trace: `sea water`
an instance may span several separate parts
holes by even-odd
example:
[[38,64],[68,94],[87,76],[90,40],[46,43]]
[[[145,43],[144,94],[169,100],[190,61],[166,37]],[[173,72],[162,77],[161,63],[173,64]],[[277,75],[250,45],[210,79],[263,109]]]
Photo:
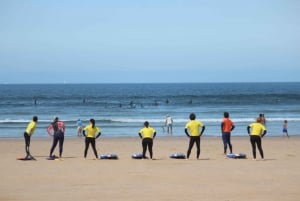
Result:
[[97,126],[101,129],[103,137],[137,137],[139,131],[143,126],[143,121],[149,121],[151,126],[157,130],[157,136],[168,136],[164,124],[166,115],[170,114],[173,119],[173,136],[185,136],[184,127],[189,120],[189,114],[193,112],[206,127],[204,135],[209,136],[220,136],[220,126],[224,111],[228,111],[236,126],[231,136],[247,136],[247,126],[261,113],[265,114],[267,121],[268,136],[281,136],[283,120],[288,120],[288,130],[290,135],[300,135],[300,83],[174,83],[170,84],[21,84],[0,84],[0,138],[21,138],[28,123],[35,114],[40,119],[33,137],[48,137],[46,130],[47,126],[52,122],[53,116],[57,116],[66,123],[66,137],[77,137],[76,122],[80,118],[86,126],[91,118],[95,118]]

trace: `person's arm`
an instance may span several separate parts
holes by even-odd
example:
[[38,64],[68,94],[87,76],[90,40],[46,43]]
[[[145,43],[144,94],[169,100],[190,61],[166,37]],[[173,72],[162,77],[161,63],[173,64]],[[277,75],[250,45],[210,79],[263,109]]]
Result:
[[138,133],[141,139],[143,138],[140,132]]
[[234,130],[235,126],[236,125],[232,125],[231,130],[231,131]]
[[156,136],[156,132],[154,132],[153,136],[153,140]]
[[204,127],[203,125],[202,130],[200,134],[201,137],[202,135],[203,134],[205,130],[205,125]]
[[263,135],[262,133],[262,138],[266,135],[267,131],[268,130],[264,130]]
[[101,133],[100,131],[95,138],[98,139],[96,138],[100,137]]
[[83,130],[82,133],[84,137],[86,137],[85,130]]
[[53,132],[53,128],[52,124],[50,124],[47,129],[47,133],[51,136],[55,135],[54,134]]
[[189,137],[190,137],[189,132],[188,134],[188,129],[186,127],[185,130],[184,130],[186,135]]
[[221,125],[221,134],[223,132],[223,128],[224,122],[222,122]]
[[250,135],[250,126],[248,126],[247,129],[248,135]]

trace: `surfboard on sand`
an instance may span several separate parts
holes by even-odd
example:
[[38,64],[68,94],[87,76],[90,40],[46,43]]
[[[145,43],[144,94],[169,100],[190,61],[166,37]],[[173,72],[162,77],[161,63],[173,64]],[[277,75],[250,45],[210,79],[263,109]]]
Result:
[[132,158],[135,159],[142,159],[143,157],[142,153],[136,153],[132,155]]
[[100,159],[118,159],[118,158],[117,154],[101,154],[100,157]]
[[177,159],[185,159],[186,158],[185,154],[181,153],[172,153],[171,155],[170,153],[170,158]]
[[27,161],[32,160],[36,161],[36,159],[32,156],[28,156],[24,157],[19,157],[15,158],[18,160],[22,160]]
[[246,159],[246,157],[247,159],[246,154],[242,153],[232,153],[230,154],[226,154],[227,158],[240,159]]

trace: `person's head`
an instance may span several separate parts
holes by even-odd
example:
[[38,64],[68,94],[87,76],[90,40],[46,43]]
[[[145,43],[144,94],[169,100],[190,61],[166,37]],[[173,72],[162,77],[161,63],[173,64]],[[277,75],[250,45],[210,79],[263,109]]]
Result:
[[229,113],[228,112],[224,112],[224,118],[229,118]]
[[262,120],[259,116],[257,119],[256,117],[256,122],[259,123],[263,122],[262,121]]
[[287,123],[289,121],[285,120],[284,119],[284,123]]
[[196,119],[196,115],[193,113],[191,113],[189,117],[191,121],[192,120],[195,120]]
[[95,120],[94,119],[90,119],[90,122],[92,125],[93,128],[95,125]]
[[169,117],[171,115],[167,114],[166,113],[166,117]]
[[145,127],[148,127],[149,126],[149,122],[147,121],[145,121],[144,124]]
[[56,116],[53,117],[53,122],[55,122],[59,120],[60,119]]
[[34,116],[33,119],[34,122],[38,122],[38,117],[36,116]]

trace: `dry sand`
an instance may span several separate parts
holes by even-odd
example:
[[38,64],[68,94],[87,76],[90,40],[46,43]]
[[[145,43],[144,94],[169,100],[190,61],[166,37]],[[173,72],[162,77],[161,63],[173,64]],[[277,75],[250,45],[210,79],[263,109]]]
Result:
[[[170,159],[169,154],[180,152],[186,153],[188,142],[187,137],[159,137],[154,140],[154,160],[141,160],[131,159],[131,154],[141,152],[141,142],[139,138],[101,138],[96,141],[99,154],[108,153],[117,153],[120,160],[92,160],[94,156],[90,147],[87,160],[83,160],[84,138],[71,139],[65,138],[64,161],[52,161],[46,160],[52,142],[50,138],[46,139],[37,139],[33,137],[31,143],[31,154],[36,157],[37,161],[18,161],[16,157],[24,156],[24,139],[0,139],[0,148],[1,161],[0,170],[0,201],[19,200],[41,201],[45,200],[72,201],[94,200],[109,201],[156,201],[194,201],[198,200],[223,201],[284,201],[300,201],[300,138],[267,137],[263,138],[263,147],[266,161],[253,161],[248,137],[232,137],[234,153],[246,153],[249,159],[226,159],[223,153],[223,145],[220,137],[202,137],[201,144],[201,160],[196,160],[196,147],[193,148],[190,160]],[[57,155],[58,146],[55,151]]]

